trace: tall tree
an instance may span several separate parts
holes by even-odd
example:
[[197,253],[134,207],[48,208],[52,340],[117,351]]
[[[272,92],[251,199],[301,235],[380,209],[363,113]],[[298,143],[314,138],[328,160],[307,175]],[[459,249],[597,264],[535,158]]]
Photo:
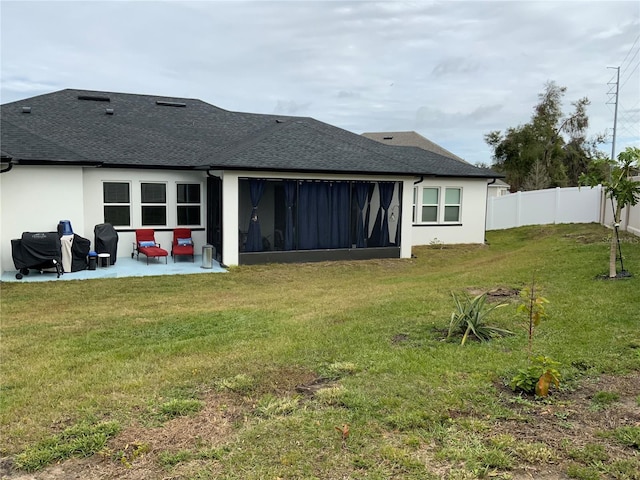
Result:
[[588,126],[588,118],[586,108],[590,102],[586,97],[572,103],[574,110],[568,116],[562,113],[562,100],[566,92],[566,87],[561,87],[552,81],[546,84],[544,92],[538,95],[539,101],[535,107],[530,122],[520,126],[508,128],[504,134],[499,131],[493,131],[485,135],[485,140],[493,150],[493,168],[505,174],[506,180],[514,191],[540,186],[542,178],[548,178],[548,186],[565,186],[578,184],[578,177],[585,167],[591,155],[586,140],[586,133]]
[[[615,235],[611,235],[610,248],[609,277],[613,278],[617,276],[616,267],[616,254],[620,249],[618,235],[618,229],[621,219],[621,212],[627,206],[635,206],[640,200],[640,181],[636,181],[631,178],[632,174],[640,169],[640,148],[634,147],[628,147],[619,154],[617,162],[607,158],[601,158],[594,160],[590,166],[588,173],[583,173],[580,178],[580,184],[593,187],[599,184],[603,186],[606,197],[610,199],[613,212],[613,225]],[[620,250],[620,259],[622,264],[622,254]]]

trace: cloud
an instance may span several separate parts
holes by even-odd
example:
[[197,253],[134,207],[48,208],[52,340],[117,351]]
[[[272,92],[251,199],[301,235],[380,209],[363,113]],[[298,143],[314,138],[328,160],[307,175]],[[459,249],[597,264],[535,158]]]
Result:
[[471,75],[479,69],[479,63],[460,57],[450,57],[440,62],[433,68],[432,72],[435,77],[440,77],[450,75]]
[[[612,127],[613,113],[605,95],[612,72],[606,66],[622,65],[621,105],[630,110],[640,99],[640,56],[629,55],[640,29],[640,15],[636,2],[550,1],[535,2],[441,1],[242,1],[154,2],[125,0],[116,2],[90,1],[21,2],[3,1],[0,31],[1,65],[0,92],[3,103],[63,88],[80,88],[197,98],[229,110],[307,116],[357,132],[381,130],[415,130],[470,161],[485,161],[483,142],[484,133],[528,122],[539,93],[549,79],[567,87],[566,103],[587,95],[593,101],[588,111],[593,133]],[[619,131],[638,131],[638,120],[627,114]]]
[[278,100],[274,109],[274,113],[298,116],[303,112],[307,111],[311,105],[311,102],[301,103],[296,102],[292,100]]

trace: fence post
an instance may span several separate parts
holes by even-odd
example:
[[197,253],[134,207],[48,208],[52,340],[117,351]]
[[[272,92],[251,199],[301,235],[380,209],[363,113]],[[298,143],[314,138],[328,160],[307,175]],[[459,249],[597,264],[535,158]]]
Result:
[[515,226],[517,227],[521,226],[521,197],[522,193],[523,192],[520,191],[516,192],[516,213]]

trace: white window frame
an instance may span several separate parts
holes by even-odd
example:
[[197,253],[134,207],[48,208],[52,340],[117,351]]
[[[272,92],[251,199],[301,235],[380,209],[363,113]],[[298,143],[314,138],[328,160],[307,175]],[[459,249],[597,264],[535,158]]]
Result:
[[[175,211],[176,217],[175,222],[177,227],[189,227],[202,226],[203,203],[202,205],[204,191],[203,182],[187,181],[179,181],[175,183],[175,192],[176,196],[175,203],[176,208]],[[198,185],[200,194],[200,201],[197,203],[179,203],[178,198],[178,187],[181,185]],[[179,218],[178,209],[181,207],[192,207],[194,206],[199,207],[200,211],[200,215],[197,224],[184,224],[186,225],[179,224]]]
[[[164,227],[168,226],[169,217],[168,204],[169,195],[167,182],[157,181],[140,181],[139,185],[140,189],[140,223],[142,227],[147,227],[151,228],[158,227]],[[143,200],[142,189],[144,184],[152,184],[163,185],[165,189],[165,203],[155,202],[144,202]],[[157,224],[144,224],[144,218],[143,211],[145,207],[163,207],[165,210],[165,222],[163,225]]]
[[[451,186],[447,187],[444,187],[444,195],[442,195],[442,201],[443,205],[442,212],[442,223],[451,224],[457,224],[461,223],[462,211],[462,193],[463,195],[462,187],[456,187]],[[458,203],[447,203],[447,190],[459,190],[459,199]],[[456,220],[446,220],[447,207],[458,207],[458,215]]]
[[[462,212],[463,188],[459,186],[434,186],[427,185],[423,186],[415,186],[413,198],[413,225],[457,225],[462,223]],[[437,204],[427,204],[423,203],[425,189],[430,189],[437,190],[438,198]],[[422,212],[424,207],[436,207],[436,221],[422,221]],[[446,198],[447,190],[457,190],[460,192],[459,199],[459,203],[447,203]],[[455,220],[445,221],[447,207],[458,207],[458,218]]]
[[[124,228],[131,227],[133,222],[132,223],[133,212],[132,207],[133,203],[132,196],[132,186],[130,181],[106,180],[102,180],[102,204],[103,222],[107,222],[107,220],[104,216],[104,211],[105,207],[128,207],[129,213],[129,225],[114,225],[119,228]],[[126,184],[128,187],[129,198],[129,202],[106,202],[104,197],[105,193],[105,184]]]

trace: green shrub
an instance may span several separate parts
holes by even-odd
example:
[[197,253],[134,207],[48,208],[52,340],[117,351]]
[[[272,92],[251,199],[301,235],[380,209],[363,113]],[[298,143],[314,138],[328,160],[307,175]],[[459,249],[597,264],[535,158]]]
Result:
[[548,375],[552,384],[558,389],[561,375],[557,368],[561,364],[545,356],[537,356],[532,361],[530,366],[524,369],[519,369],[517,374],[511,380],[510,385],[513,390],[529,394],[537,393],[536,386],[543,375]]

